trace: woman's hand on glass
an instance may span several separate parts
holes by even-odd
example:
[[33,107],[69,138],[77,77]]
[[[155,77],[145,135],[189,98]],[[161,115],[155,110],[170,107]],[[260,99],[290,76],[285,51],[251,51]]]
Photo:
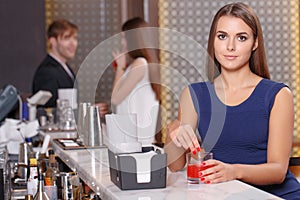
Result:
[[205,183],[208,184],[213,183],[217,183],[224,182],[237,179],[236,172],[234,165],[225,163],[222,162],[214,159],[212,159],[202,162],[202,166],[206,169],[201,171],[200,181]]

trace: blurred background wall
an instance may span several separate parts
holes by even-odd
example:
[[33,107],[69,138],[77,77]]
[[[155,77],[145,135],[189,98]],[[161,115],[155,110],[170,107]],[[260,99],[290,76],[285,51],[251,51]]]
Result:
[[31,93],[31,83],[35,69],[44,57],[46,52],[45,35],[45,1],[27,0],[26,1],[20,0],[0,0],[0,28],[1,26],[0,36],[0,88],[7,84],[12,84],[22,92],[27,93]]

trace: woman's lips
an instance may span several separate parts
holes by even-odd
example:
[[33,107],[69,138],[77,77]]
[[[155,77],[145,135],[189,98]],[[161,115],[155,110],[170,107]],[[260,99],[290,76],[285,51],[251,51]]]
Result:
[[233,60],[238,56],[230,55],[225,55],[224,57],[229,60]]

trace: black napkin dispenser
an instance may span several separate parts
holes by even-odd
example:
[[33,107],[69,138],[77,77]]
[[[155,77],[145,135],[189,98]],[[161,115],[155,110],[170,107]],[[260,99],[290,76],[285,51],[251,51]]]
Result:
[[[154,155],[146,162],[152,166],[147,166],[144,164],[138,163],[136,156],[145,158],[146,153],[150,151],[155,148],[144,148],[143,146],[143,151],[138,153],[129,154],[119,153],[114,153],[108,149],[109,163],[111,181],[116,185],[122,190],[148,189],[162,188],[166,187],[167,156],[164,152],[162,155],[159,150],[155,152],[153,151],[150,153]],[[144,174],[137,170],[137,168],[141,169],[141,167],[149,169],[148,173]]]

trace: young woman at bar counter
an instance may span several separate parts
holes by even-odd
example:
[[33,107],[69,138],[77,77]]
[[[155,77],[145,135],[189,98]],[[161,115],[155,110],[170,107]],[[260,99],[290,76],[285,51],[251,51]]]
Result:
[[213,20],[209,36],[207,52],[210,59],[206,64],[209,81],[205,82],[194,83],[185,88],[181,96],[178,121],[182,123],[168,133],[165,150],[168,154],[168,166],[172,172],[183,169],[186,162],[185,153],[189,151],[195,153],[201,149],[197,138],[196,129],[198,129],[202,149],[213,152],[214,158],[203,163],[203,165],[211,167],[201,172],[201,181],[208,184],[228,181],[237,179],[247,183],[285,199],[300,199],[300,184],[288,169],[294,124],[293,98],[290,89],[284,84],[270,80],[270,76],[266,61],[262,29],[256,13],[249,6],[243,3],[233,3],[224,6],[218,11]]
[[121,40],[122,46],[121,52],[118,50],[112,52],[113,56],[116,62],[115,78],[113,84],[113,90],[111,100],[112,104],[116,106],[116,113],[119,114],[137,113],[137,122],[139,138],[143,145],[150,145],[154,140],[156,124],[156,120],[152,120],[150,116],[158,106],[159,102],[158,103],[157,84],[154,88],[151,83],[157,83],[154,79],[155,76],[159,76],[158,66],[154,64],[157,60],[155,54],[155,50],[147,48],[147,44],[153,40],[150,38],[147,29],[148,25],[143,19],[136,17],[126,21],[122,27],[122,36]]

